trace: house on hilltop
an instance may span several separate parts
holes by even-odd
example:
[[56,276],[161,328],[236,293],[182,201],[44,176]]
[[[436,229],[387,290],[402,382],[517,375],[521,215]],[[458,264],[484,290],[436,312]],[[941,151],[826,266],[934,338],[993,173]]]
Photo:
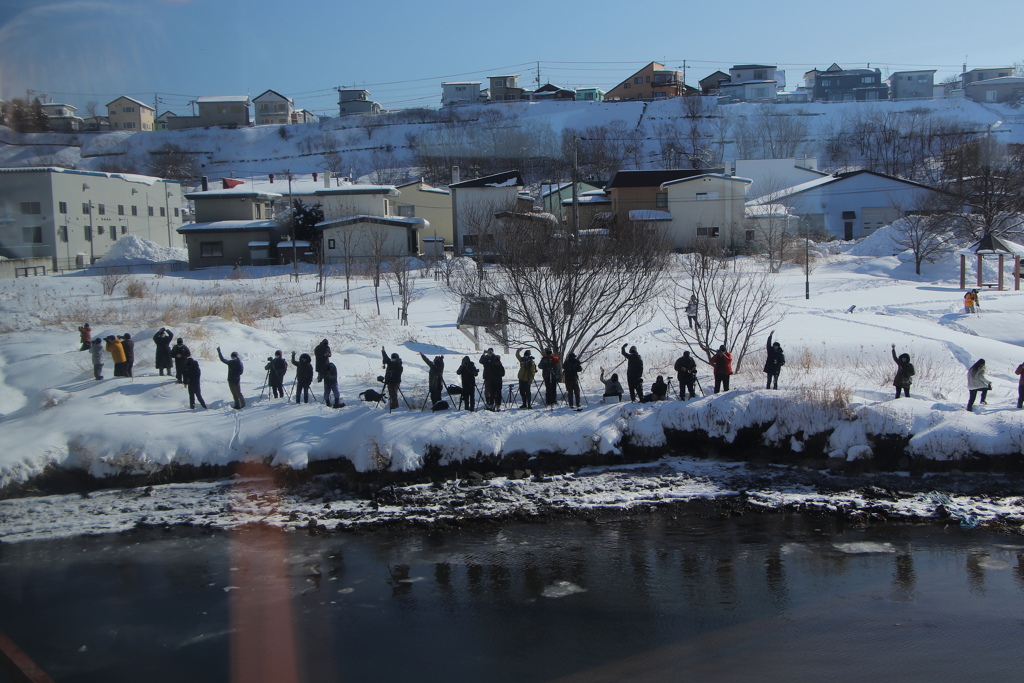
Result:
[[136,99],[126,96],[121,96],[107,104],[108,117],[110,130],[147,131],[155,131],[155,108],[148,105]]
[[293,123],[292,116],[295,110],[293,100],[282,95],[273,90],[269,89],[252,100],[255,116],[255,125],[268,125],[272,124],[287,125]]
[[779,69],[774,65],[746,64],[733,66],[729,71],[729,78],[728,82],[719,81],[718,90],[721,97],[733,101],[741,102],[758,101],[773,101],[777,99],[777,93],[785,88],[785,72]]
[[355,114],[378,114],[382,111],[380,104],[371,100],[369,91],[362,89],[347,89],[337,88],[339,109],[339,115],[343,116]]
[[666,69],[664,65],[656,62],[653,61],[607,92],[605,101],[648,100],[682,96],[688,94],[697,94],[697,89],[684,85],[684,74],[679,71]]
[[852,69],[845,69],[834,63],[824,71],[813,69],[804,74],[805,88],[810,92],[813,101],[834,102],[875,101],[889,99],[888,86],[882,83],[880,70],[876,68]]
[[250,122],[249,114],[250,100],[246,94],[236,96],[206,96],[200,97],[195,100],[199,115],[193,116],[175,116],[165,118],[169,130],[175,130],[211,126],[220,126],[233,127],[248,126]]

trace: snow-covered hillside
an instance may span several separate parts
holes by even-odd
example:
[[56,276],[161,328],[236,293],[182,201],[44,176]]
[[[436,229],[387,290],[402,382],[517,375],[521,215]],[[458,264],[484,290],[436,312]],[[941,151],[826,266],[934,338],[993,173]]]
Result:
[[[410,142],[420,136],[454,128],[528,129],[535,134],[550,133],[555,154],[562,131],[618,123],[638,136],[641,146],[637,157],[644,166],[656,167],[663,164],[660,139],[664,125],[688,128],[679,99],[641,103],[535,102],[457,108],[455,123],[445,121],[452,113],[423,110],[328,119],[319,123],[290,126],[264,126],[240,129],[200,129],[168,132],[52,134],[17,134],[0,127],[0,166],[64,165],[85,170],[131,169],[147,173],[155,151],[170,143],[195,155],[201,174],[246,176],[285,172],[309,173],[329,167],[324,155],[332,153],[345,174],[364,175],[376,170],[384,157],[396,167],[413,166]],[[791,115],[807,126],[806,140],[797,147],[795,156],[826,157],[823,144],[828,132],[847,118],[872,114],[886,115],[901,112],[925,112],[930,119],[957,120],[979,133],[994,130],[1004,142],[1024,142],[1024,127],[1021,111],[999,105],[985,105],[962,98],[930,101],[770,105],[771,114]],[[764,110],[765,105],[743,103],[710,108],[713,118],[728,117],[734,122]],[[734,131],[721,138],[720,151],[726,161],[740,157]]]

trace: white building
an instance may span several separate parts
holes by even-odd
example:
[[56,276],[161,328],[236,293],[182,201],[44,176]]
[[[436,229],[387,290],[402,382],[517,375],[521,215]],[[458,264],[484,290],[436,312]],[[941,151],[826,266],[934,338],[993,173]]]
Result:
[[479,103],[483,101],[481,93],[481,82],[475,81],[470,82],[442,82],[442,95],[441,106],[450,106]]
[[182,247],[184,242],[174,232],[182,223],[182,194],[179,182],[149,176],[81,171],[49,167],[0,169],[0,255],[9,258],[51,257],[55,268],[84,267],[103,256],[117,239],[130,234],[167,246]]

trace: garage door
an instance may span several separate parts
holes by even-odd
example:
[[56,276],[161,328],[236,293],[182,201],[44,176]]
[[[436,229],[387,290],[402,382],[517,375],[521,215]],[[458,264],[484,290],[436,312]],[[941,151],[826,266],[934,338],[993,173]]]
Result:
[[871,234],[877,229],[894,221],[902,215],[899,210],[892,207],[862,207],[861,214],[861,224],[862,228],[861,237],[865,237]]

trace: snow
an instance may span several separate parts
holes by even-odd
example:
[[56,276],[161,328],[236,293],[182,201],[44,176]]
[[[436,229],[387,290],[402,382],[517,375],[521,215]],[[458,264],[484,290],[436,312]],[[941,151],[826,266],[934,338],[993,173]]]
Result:
[[187,250],[183,248],[176,248],[164,247],[154,242],[130,234],[120,238],[111,246],[106,255],[96,261],[95,266],[109,267],[114,266],[145,265],[175,261],[188,261]]
[[655,210],[631,210],[629,213],[630,220],[639,221],[668,221],[672,220],[671,212]]

